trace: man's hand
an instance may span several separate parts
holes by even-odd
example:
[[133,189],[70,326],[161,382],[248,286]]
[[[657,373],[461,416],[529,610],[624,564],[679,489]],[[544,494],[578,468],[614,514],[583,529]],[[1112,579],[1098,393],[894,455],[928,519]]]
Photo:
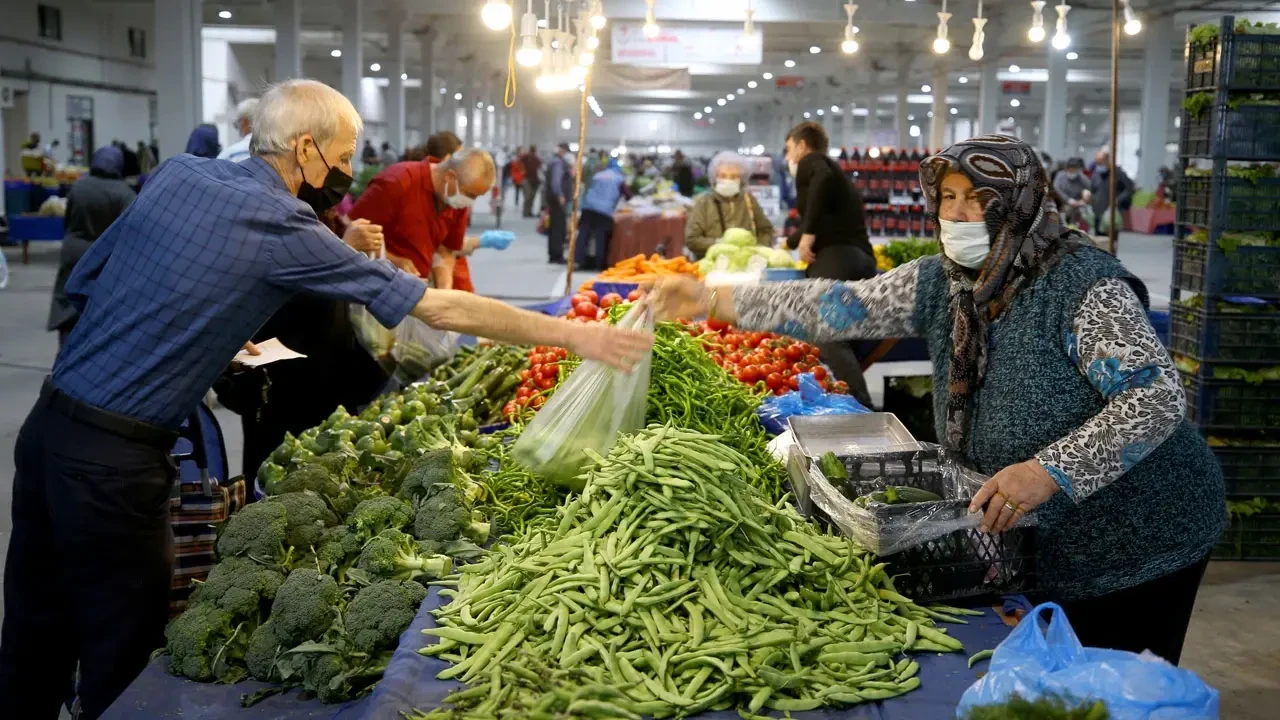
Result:
[[816,240],[815,235],[811,234],[802,235],[798,245],[799,259],[807,264],[811,264],[816,261],[816,255],[813,251],[813,246]]
[[343,237],[344,242],[356,250],[375,256],[379,254],[383,248],[384,238],[381,226],[373,224],[365,219],[357,219],[352,221]]
[[995,534],[1010,529],[1018,519],[1052,497],[1060,488],[1038,461],[1033,459],[1007,467],[1000,471],[982,486],[969,505],[969,512],[979,512],[985,504],[985,512],[979,528],[984,532]]
[[566,348],[585,359],[599,361],[617,369],[629,372],[642,360],[653,344],[653,336],[651,332],[634,330],[627,330],[603,323],[584,323],[565,321],[569,325]]
[[415,277],[421,277],[420,273],[413,262],[409,259],[404,257],[388,253],[386,259],[399,269],[404,272]]

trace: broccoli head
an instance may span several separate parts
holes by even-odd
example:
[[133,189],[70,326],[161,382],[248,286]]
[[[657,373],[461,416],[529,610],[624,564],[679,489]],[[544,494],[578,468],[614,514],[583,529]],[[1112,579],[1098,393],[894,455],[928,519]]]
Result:
[[320,542],[326,528],[337,526],[338,518],[319,495],[310,491],[288,493],[268,498],[262,503],[282,505],[286,511],[286,544],[302,550],[309,548]]
[[316,639],[327,631],[336,617],[341,596],[341,589],[334,578],[310,568],[299,568],[290,573],[278,590],[272,607],[270,619],[274,627],[274,632],[280,644],[286,647],[293,647],[303,642]]
[[444,448],[428,451],[414,460],[398,490],[397,496],[406,500],[411,500],[428,497],[432,494],[434,485],[443,484],[453,484],[456,471],[456,467],[452,452]]
[[254,622],[266,615],[278,589],[284,580],[284,575],[272,567],[263,565],[246,557],[230,556],[213,567],[206,581],[199,585],[190,598],[191,603],[210,603],[231,614],[235,621],[250,620]]
[[273,495],[310,490],[325,498],[333,498],[341,496],[347,490],[347,484],[357,467],[358,459],[355,455],[341,452],[331,452],[314,458],[285,474],[279,482],[264,488],[268,495]]
[[452,571],[452,561],[444,555],[420,555],[417,542],[409,535],[398,530],[390,529],[383,532],[366,542],[357,563],[358,568],[376,579],[412,580],[424,575],[431,579],[443,578]]
[[489,523],[473,519],[473,514],[463,501],[461,495],[453,485],[439,486],[433,494],[418,505],[415,518],[413,532],[414,536],[420,540],[433,540],[445,543],[464,537],[481,544],[487,541],[489,532]]
[[217,543],[218,555],[223,558],[238,556],[253,558],[266,563],[287,564],[288,547],[285,541],[288,527],[286,505],[279,503],[257,502],[248,505],[232,515],[225,524]]
[[304,687],[315,694],[320,701],[327,704],[342,702],[350,698],[352,692],[346,677],[350,674],[350,667],[345,657],[335,652],[325,652],[321,653],[310,653],[306,663],[303,678]]
[[363,539],[371,538],[388,529],[402,529],[413,520],[413,508],[407,503],[392,496],[377,496],[360,502],[348,517],[348,525]]
[[346,526],[341,525],[326,529],[320,542],[315,548],[315,562],[317,569],[331,575],[340,582],[345,582],[345,572],[355,561],[362,549],[363,543],[359,537]]
[[243,631],[243,623],[235,624],[231,614],[210,603],[195,603],[166,627],[166,651],[170,658],[169,672],[201,682],[218,681],[232,683],[242,679],[245,673],[242,663],[249,633]]
[[245,654],[245,663],[251,676],[259,681],[268,682],[273,682],[281,679],[276,671],[276,660],[282,646],[275,635],[273,622],[270,618],[252,633]]
[[408,627],[414,618],[427,593],[423,586],[415,582],[403,582],[387,580],[362,588],[349,603],[344,616],[345,626],[352,645],[356,651],[368,653],[396,647],[399,637]]

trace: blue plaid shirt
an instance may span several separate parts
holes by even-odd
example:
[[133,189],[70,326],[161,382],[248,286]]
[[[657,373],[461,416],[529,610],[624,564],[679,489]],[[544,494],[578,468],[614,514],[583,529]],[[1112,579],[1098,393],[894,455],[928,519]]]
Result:
[[176,428],[191,412],[244,343],[296,292],[305,292],[365,305],[388,328],[399,323],[425,294],[425,282],[399,271],[385,260],[373,260],[347,246],[320,222],[311,208],[290,194],[280,175],[260,157],[237,163],[181,155],[168,160],[147,183],[138,199],[87,251],[66,283],[67,294],[83,313],[58,356],[53,369],[53,383],[59,390],[90,405],[168,428]]

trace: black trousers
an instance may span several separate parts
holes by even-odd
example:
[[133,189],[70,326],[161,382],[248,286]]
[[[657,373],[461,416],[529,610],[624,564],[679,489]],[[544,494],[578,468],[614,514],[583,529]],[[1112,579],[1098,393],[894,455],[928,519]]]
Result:
[[5,568],[3,628],[0,632],[0,707],[5,715],[37,720],[58,718],[60,705],[70,698],[77,663],[80,671],[78,693],[84,718],[98,718],[141,672],[155,649],[163,646],[173,561],[173,540],[169,517],[169,497],[177,473],[168,450],[113,434],[64,415],[42,398],[26,419],[16,442],[12,512],[13,528]]
[[[580,215],[575,261],[580,267],[592,270],[603,270],[606,266],[609,240],[614,224],[614,217],[590,210],[583,210]],[[588,254],[593,248],[595,253]],[[591,245],[594,239],[594,249]]]
[[534,216],[534,210],[533,206],[537,195],[540,184],[539,180],[526,178],[524,188],[525,195],[523,205],[523,216],[527,218]]
[[[873,257],[851,245],[821,247],[815,260],[806,270],[806,275],[811,278],[820,278],[846,281],[867,279],[875,275],[875,261]],[[850,341],[824,343],[818,346],[823,360],[830,368],[835,378],[848,384],[851,395],[866,407],[871,409],[871,399],[854,346]]]
[[1080,641],[1086,646],[1129,651],[1137,653],[1148,650],[1175,665],[1179,662],[1199,585],[1209,560],[1207,556],[1194,565],[1148,582],[1099,597],[1061,604]]
[[567,227],[566,211],[564,206],[555,195],[548,194],[543,200],[548,210],[549,218],[547,239],[548,257],[548,262],[555,263],[565,263],[565,247]]

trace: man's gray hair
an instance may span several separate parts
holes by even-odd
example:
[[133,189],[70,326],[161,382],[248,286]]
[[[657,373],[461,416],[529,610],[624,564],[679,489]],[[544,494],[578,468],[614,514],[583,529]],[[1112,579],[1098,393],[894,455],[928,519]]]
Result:
[[737,166],[745,176],[747,171],[747,159],[740,154],[732,151],[722,151],[713,157],[708,166],[708,177],[714,180],[722,166]]
[[272,86],[260,99],[252,124],[253,134],[250,149],[252,155],[278,155],[292,152],[292,142],[309,133],[319,147],[327,145],[336,135],[343,121],[351,124],[358,134],[363,126],[360,116],[348,99],[335,89],[318,81],[306,79],[293,79]]
[[258,98],[249,98],[242,101],[237,105],[236,112],[236,121],[247,120],[252,124],[260,102]]
[[452,154],[447,160],[442,163],[442,168],[446,170],[453,170],[456,174],[460,183],[469,183],[480,178],[485,171],[496,174],[496,169],[491,154],[482,149],[464,147]]

